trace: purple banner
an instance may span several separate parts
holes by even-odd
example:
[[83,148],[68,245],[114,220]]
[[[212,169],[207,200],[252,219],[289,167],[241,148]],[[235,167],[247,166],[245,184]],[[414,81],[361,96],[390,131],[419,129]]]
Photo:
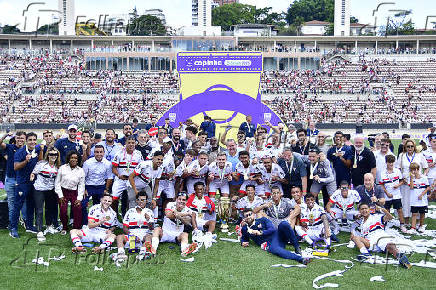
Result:
[[262,72],[262,57],[261,53],[255,52],[251,54],[239,55],[220,53],[208,53],[204,55],[199,55],[197,51],[195,54],[190,55],[186,53],[178,53],[177,58],[177,71],[180,73],[212,72],[218,73],[245,72]]

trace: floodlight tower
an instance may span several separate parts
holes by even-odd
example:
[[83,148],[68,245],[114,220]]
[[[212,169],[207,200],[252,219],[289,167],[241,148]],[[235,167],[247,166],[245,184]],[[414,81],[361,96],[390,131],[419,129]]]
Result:
[[350,11],[351,9],[350,4],[350,0],[335,0],[334,15],[334,36],[349,36],[350,34]]
[[75,35],[75,5],[74,0],[58,0],[58,9],[61,13],[60,17],[59,30],[59,35]]

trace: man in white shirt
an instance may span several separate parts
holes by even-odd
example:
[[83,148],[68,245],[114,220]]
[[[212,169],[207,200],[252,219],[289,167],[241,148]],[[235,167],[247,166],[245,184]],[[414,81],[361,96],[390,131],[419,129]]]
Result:
[[376,160],[376,169],[377,167],[376,176],[376,184],[379,184],[381,180],[381,173],[386,170],[386,164],[385,157],[388,155],[394,155],[389,149],[389,140],[385,139],[382,139],[380,145],[381,146],[380,150],[374,152],[374,153]]
[[93,205],[98,204],[104,193],[109,191],[110,185],[109,179],[112,179],[112,164],[108,160],[104,158],[104,146],[100,145],[96,145],[94,149],[94,157],[90,158],[83,165],[83,169],[85,173],[85,193],[84,197],[82,201],[82,224],[87,224],[88,218],[88,212],[87,210],[90,197],[92,197],[93,201]]

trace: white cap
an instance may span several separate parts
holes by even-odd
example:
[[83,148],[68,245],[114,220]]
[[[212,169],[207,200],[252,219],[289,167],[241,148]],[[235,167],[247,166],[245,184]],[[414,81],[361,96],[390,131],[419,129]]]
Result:
[[73,129],[77,131],[78,129],[77,125],[73,124],[72,124],[68,126],[67,130],[69,131]]

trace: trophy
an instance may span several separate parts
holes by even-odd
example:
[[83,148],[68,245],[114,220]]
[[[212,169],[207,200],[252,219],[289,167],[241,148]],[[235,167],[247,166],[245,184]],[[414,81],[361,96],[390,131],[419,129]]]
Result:
[[128,252],[131,253],[135,253],[139,252],[139,242],[136,236],[134,235],[128,235],[128,246],[129,244]]
[[219,214],[222,221],[221,228],[221,232],[226,233],[229,231],[228,221],[230,216],[230,198],[221,196],[220,198],[219,205]]

